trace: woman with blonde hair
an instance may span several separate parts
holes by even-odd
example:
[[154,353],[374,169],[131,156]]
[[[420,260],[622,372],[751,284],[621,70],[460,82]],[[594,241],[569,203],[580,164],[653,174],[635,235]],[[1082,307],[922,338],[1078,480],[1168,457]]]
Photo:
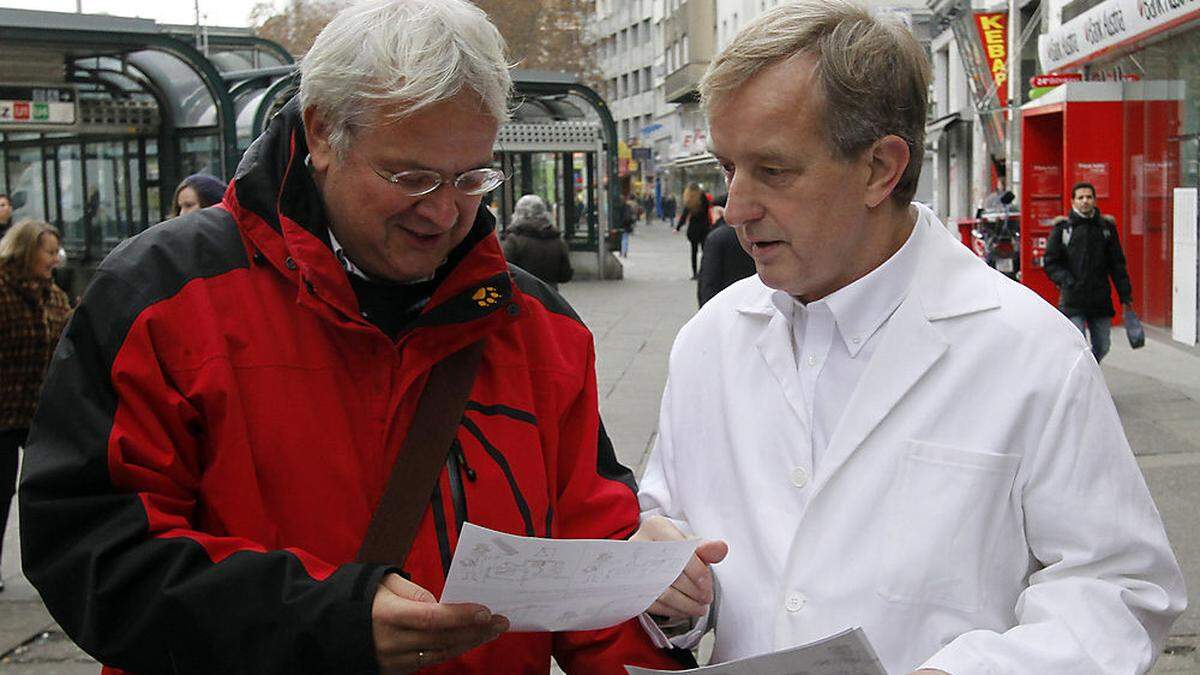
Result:
[[683,207],[674,230],[678,231],[686,225],[686,235],[691,245],[691,257],[692,279],[697,279],[697,253],[702,250],[704,241],[711,227],[710,214],[710,200],[697,183],[690,183],[684,190],[682,200]]
[[[60,234],[47,222],[25,221],[12,226],[0,240],[0,547],[15,486],[19,447],[24,445],[50,358],[70,311],[68,295],[52,283],[52,271],[59,263]],[[0,592],[4,582],[0,578]]]

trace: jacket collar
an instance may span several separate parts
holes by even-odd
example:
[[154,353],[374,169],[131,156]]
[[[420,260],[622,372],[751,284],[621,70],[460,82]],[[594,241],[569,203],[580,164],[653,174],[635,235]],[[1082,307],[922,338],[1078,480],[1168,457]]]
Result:
[[[268,128],[247,150],[235,174],[234,188],[226,193],[224,207],[232,212],[250,246],[297,287],[297,302],[346,327],[368,332],[378,330],[361,317],[353,289],[327,241],[327,219],[318,188],[302,162],[308,153],[298,100],[294,99],[274,116]],[[419,328],[481,322],[470,331],[457,331],[437,337],[438,351],[448,351],[480,337],[480,332],[509,322],[516,313],[513,309],[499,311],[513,304],[514,286],[494,232],[495,222],[486,209],[481,208],[467,237],[456,247],[436,274],[437,287],[425,309],[407,334]]]

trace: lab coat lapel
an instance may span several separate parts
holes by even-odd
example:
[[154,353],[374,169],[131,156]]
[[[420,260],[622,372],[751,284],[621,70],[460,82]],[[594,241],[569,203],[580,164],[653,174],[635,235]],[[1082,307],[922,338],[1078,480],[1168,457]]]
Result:
[[818,493],[847,460],[865,441],[871,433],[891,412],[897,404],[944,354],[948,347],[945,338],[924,316],[919,303],[910,299],[901,304],[884,329],[880,344],[856,388],[821,460],[814,492]]
[[855,389],[822,457],[813,488],[815,497],[848,459],[891,412],[902,398],[911,391],[947,350],[948,342],[926,313],[927,298],[940,295],[942,285],[938,270],[955,256],[944,249],[939,232],[932,230],[924,217],[917,225],[928,229],[921,233],[921,258],[909,292],[883,329],[878,347]]
[[770,314],[769,322],[755,343],[755,345],[781,389],[790,407],[805,429],[809,430],[809,421],[804,406],[803,393],[795,360],[790,320],[785,314],[772,307],[764,312]]

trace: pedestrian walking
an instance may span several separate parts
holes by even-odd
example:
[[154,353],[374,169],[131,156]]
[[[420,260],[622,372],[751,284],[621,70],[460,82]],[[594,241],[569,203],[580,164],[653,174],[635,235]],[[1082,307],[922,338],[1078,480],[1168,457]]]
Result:
[[675,222],[677,207],[677,203],[675,197],[669,194],[663,199],[663,217],[669,225]]
[[1084,335],[1089,337],[1095,359],[1099,363],[1108,352],[1111,344],[1111,325],[1115,313],[1111,298],[1113,286],[1126,312],[1132,311],[1132,287],[1114,217],[1101,213],[1096,202],[1095,186],[1087,182],[1079,182],[1072,187],[1072,208],[1069,215],[1055,218],[1044,256],[1044,270],[1060,291],[1059,308]]
[[621,218],[620,247],[619,245],[620,256],[624,258],[628,257],[629,244],[632,232],[641,216],[641,208],[636,199],[632,196],[627,196],[623,203]]
[[548,206],[540,196],[530,194],[522,196],[514,207],[512,224],[506,231],[503,241],[503,249],[506,259],[556,289],[558,284],[570,281],[573,275],[568,247],[560,232],[551,221]]
[[697,283],[698,304],[702,307],[713,297],[727,287],[738,281],[754,275],[756,270],[753,258],[749,255],[739,240],[736,230],[726,222],[724,211],[727,197],[723,195],[714,199],[713,210],[720,213],[704,242]]
[[710,215],[710,200],[697,183],[691,183],[685,188],[682,199],[683,207],[674,231],[678,231],[686,226],[685,232],[691,248],[691,259],[692,279],[696,280],[698,271],[698,257],[711,226]]
[[599,417],[592,336],[567,303],[527,273],[507,265],[482,195],[502,185],[504,173],[492,166],[496,135],[509,110],[510,67],[501,36],[483,11],[467,0],[364,0],[341,10],[317,37],[300,66],[300,90],[248,149],[221,208],[202,209],[153,227],[126,241],[101,265],[59,347],[31,430],[19,497],[24,571],[68,636],[110,669],[139,673],[544,673],[552,657],[569,672],[617,673],[630,663],[659,668],[679,667],[632,620],[604,630],[560,633],[508,632],[508,621],[478,604],[437,603],[465,520],[502,532],[560,538],[626,538],[639,524],[633,475],[618,463]]
[[673,586],[649,608],[660,621],[644,623],[660,643],[690,648],[715,620],[714,664],[789,648],[862,626],[886,672],[895,674],[1036,673],[1123,675],[1148,672],[1188,598],[1181,572],[1099,368],[1078,334],[1057,311],[962,247],[929,209],[913,202],[924,152],[929,70],[924,48],[901,22],[845,0],[793,0],[758,16],[716,57],[697,87],[710,127],[709,148],[724,168],[730,185],[726,215],[751,245],[758,273],[714,298],[681,330],[673,346],[655,442],[639,493],[644,523],[634,539],[698,539],[697,552]]
[[[59,263],[60,234],[46,222],[25,221],[8,229],[0,241],[0,548],[3,544],[5,527],[16,484],[19,448],[24,447],[46,370],[56,343],[69,314],[69,296],[52,282],[52,272]],[[0,592],[5,588],[0,579]]]

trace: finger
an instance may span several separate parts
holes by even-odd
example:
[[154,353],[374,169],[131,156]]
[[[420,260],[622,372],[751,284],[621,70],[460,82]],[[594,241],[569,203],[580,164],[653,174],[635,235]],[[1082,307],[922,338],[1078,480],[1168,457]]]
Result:
[[394,573],[385,575],[381,584],[395,595],[408,600],[425,603],[437,603],[436,599],[429,591],[418,585]]
[[683,572],[680,576],[685,577],[698,589],[703,593],[711,593],[712,587],[712,580],[710,568],[695,555],[693,555],[685,566]]
[[393,596],[381,605],[380,618],[383,622],[397,629],[428,633],[469,628],[489,630],[494,617],[486,607],[474,603],[446,604],[423,602]]
[[660,613],[667,616],[678,617],[684,616],[691,617],[700,617],[708,612],[708,603],[699,603],[673,588],[668,588],[659,598],[655,604],[661,606],[665,611],[652,613]]
[[697,557],[703,562],[710,565],[721,562],[727,555],[729,550],[728,544],[722,540],[707,540],[701,542],[697,547],[695,552]]
[[685,539],[684,535],[679,530],[670,520],[662,516],[654,516],[645,520],[632,538],[636,540],[659,541],[673,541]]
[[503,616],[495,616],[487,625],[474,627],[428,632],[416,631],[378,623],[374,626],[376,651],[381,664],[390,664],[399,667],[411,665],[411,660],[406,657],[419,651],[434,652],[444,652],[452,656],[463,653],[498,637],[509,628],[509,621]]
[[670,586],[685,596],[701,604],[708,604],[712,602],[713,596],[710,583],[707,589],[697,585],[690,578],[685,575],[681,575]]

